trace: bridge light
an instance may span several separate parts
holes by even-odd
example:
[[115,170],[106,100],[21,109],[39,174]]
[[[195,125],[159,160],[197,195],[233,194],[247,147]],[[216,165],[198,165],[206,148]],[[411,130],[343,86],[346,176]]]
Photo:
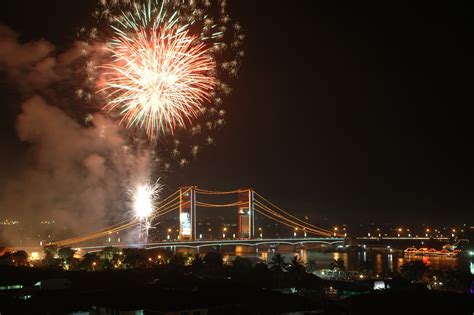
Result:
[[202,234],[199,234],[199,238],[202,239]]
[[168,228],[168,233],[171,233],[172,231],[172,229],[170,228]]
[[429,227],[428,229],[427,227],[426,232],[429,233],[430,231]]
[[338,231],[338,227],[334,227],[334,231]]
[[402,228],[398,228],[398,232],[402,232]]

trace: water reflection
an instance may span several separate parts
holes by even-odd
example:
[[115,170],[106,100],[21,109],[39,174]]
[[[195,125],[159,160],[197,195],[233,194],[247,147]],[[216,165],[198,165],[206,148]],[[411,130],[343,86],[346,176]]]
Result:
[[[301,260],[306,264],[309,260],[313,261],[317,269],[327,269],[334,260],[342,259],[347,270],[353,271],[357,271],[363,268],[367,265],[372,266],[373,270],[378,274],[385,274],[395,271],[399,271],[401,266],[408,261],[421,260],[434,270],[444,270],[460,268],[466,270],[471,270],[471,273],[474,273],[474,267],[472,262],[462,260],[454,257],[436,256],[423,256],[405,255],[401,253],[382,253],[370,252],[348,253],[341,253],[337,252],[331,253],[327,253],[303,249],[295,251],[277,251],[272,249],[268,250],[260,250],[254,254],[250,253],[238,253],[239,256],[270,262],[275,253],[279,252],[286,260],[289,263],[294,255],[298,255]],[[229,254],[229,260],[232,260],[235,254]]]

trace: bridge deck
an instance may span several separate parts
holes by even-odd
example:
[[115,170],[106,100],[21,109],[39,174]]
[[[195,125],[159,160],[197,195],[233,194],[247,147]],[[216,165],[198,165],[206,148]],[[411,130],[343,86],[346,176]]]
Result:
[[[345,239],[343,238],[329,237],[331,238],[297,238],[275,239],[242,239],[220,240],[207,240],[185,241],[170,241],[141,244],[133,244],[113,245],[116,247],[139,247],[148,249],[165,248],[171,247],[194,248],[198,249],[203,247],[224,246],[228,245],[243,246],[277,245],[281,244],[286,245],[322,244],[331,245],[344,243]],[[85,246],[79,248],[88,250],[93,249],[99,250],[108,246]]]

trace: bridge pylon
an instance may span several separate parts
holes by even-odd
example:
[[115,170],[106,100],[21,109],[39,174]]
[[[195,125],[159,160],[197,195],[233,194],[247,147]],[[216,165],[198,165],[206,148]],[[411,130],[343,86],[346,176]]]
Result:
[[254,218],[254,193],[253,189],[244,190],[239,192],[238,221],[238,238],[243,239],[252,239],[255,233]]
[[181,187],[179,191],[180,202],[179,207],[179,239],[183,241],[192,241],[196,240],[196,186],[192,186],[188,187]]

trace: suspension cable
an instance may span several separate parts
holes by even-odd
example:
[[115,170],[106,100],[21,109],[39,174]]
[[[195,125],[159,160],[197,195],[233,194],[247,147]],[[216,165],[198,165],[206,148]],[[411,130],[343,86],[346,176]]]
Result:
[[[260,208],[263,211],[261,211],[257,209],[253,209],[257,212],[269,218],[270,219],[287,226],[292,228],[295,227],[285,222],[275,218],[268,214],[264,212],[264,210]],[[311,234],[320,235],[329,236],[331,236],[324,233],[317,232],[310,230],[306,231]]]
[[315,228],[306,226],[302,224],[287,218],[273,210],[258,201],[256,201],[256,204],[263,208],[274,215],[291,223],[295,225],[295,227],[301,228],[304,229],[308,229],[316,231],[322,233],[327,234],[331,234],[331,232],[317,227]]
[[260,209],[265,211],[280,219],[285,221],[289,223],[293,228],[295,227],[300,228],[306,231],[312,231],[316,233],[327,235],[331,235],[331,233],[323,230],[314,229],[310,227],[305,226],[295,221],[291,220],[272,210],[266,206],[257,201],[256,200],[256,205],[261,208]]
[[201,194],[216,195],[222,195],[239,193],[249,191],[249,189],[241,189],[229,191],[213,191],[196,188],[195,190],[196,192]]
[[237,206],[248,205],[248,202],[244,202],[238,202],[226,204],[213,204],[201,202],[197,202],[196,204],[197,206],[206,207],[216,208],[221,207],[232,207]]
[[285,211],[268,200],[260,194],[257,192],[255,192],[256,195],[260,197],[265,201],[282,212],[294,219],[308,225],[313,227],[314,228],[322,230],[328,233],[332,233],[331,231],[320,228],[312,224],[302,220],[296,217]]
[[160,205],[169,199],[176,194],[180,192],[178,189],[176,192],[175,190],[175,192],[171,194],[167,197],[157,202],[157,205]]

